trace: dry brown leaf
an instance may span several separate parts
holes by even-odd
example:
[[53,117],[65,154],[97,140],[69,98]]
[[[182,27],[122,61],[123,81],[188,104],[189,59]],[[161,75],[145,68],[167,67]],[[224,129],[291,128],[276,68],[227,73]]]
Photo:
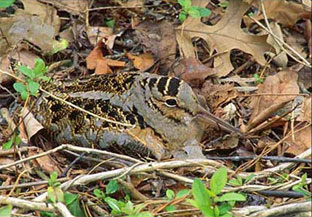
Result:
[[28,141],[29,140],[38,132],[44,128],[35,118],[32,113],[30,113],[28,109],[23,109],[22,113],[23,121],[26,131],[28,137]]
[[33,15],[39,16],[44,22],[47,25],[53,26],[56,31],[58,32],[60,28],[60,19],[58,15],[57,14],[57,10],[53,7],[48,4],[44,4],[37,1],[22,0],[22,4],[23,2],[25,12],[26,12]]
[[[12,51],[8,54],[1,58],[0,59],[0,69],[4,71],[11,72],[10,66],[10,62],[9,58],[11,58],[15,59],[21,63],[23,65],[25,65],[31,68],[33,68],[35,63],[35,59],[39,57],[33,53],[26,50],[22,50],[20,51]],[[7,75],[2,73],[0,73],[0,84],[3,84],[14,80],[13,77]]]
[[160,60],[160,73],[166,75],[175,59],[176,51],[176,46],[175,34],[174,29],[172,24],[165,20],[164,20],[160,22],[156,22],[146,21],[141,23],[135,27],[136,33],[138,37],[144,46],[144,53],[151,52],[155,58]]
[[[38,167],[42,168],[45,172],[50,174],[55,171],[59,174],[61,173],[54,161],[52,160],[51,159],[49,155],[46,155],[39,158],[32,160],[33,165],[34,163],[33,167],[38,168]],[[29,151],[29,155],[31,156],[39,154],[43,152],[39,147],[37,151],[35,151],[31,149]]]
[[303,105],[301,111],[297,120],[300,121],[305,121],[309,123],[311,123],[312,118],[311,115],[311,97],[306,97],[304,100]]
[[[281,0],[276,1],[268,0],[263,0],[265,11],[266,14],[269,19],[271,19],[275,20],[284,25],[289,26],[293,26],[298,20],[303,18],[310,19],[311,19],[311,7],[291,1]],[[260,20],[264,18],[263,14],[260,15],[256,17],[255,18],[255,19]],[[262,1],[258,1],[259,6],[258,7],[262,12],[261,2]]]
[[[207,103],[210,107],[213,112],[217,110],[218,107],[224,104],[237,97],[238,94],[236,90],[235,92],[234,85],[232,84],[226,84],[222,85],[218,84],[213,84],[207,81],[206,81],[201,89],[201,95],[203,95],[206,99]],[[223,115],[222,113],[220,117]]]
[[177,65],[173,70],[173,76],[175,76],[179,77],[185,81],[193,87],[201,87],[207,77],[210,76],[214,75],[217,73],[215,69],[210,68],[207,66],[203,64],[198,60],[194,58],[190,57],[189,58],[185,58],[181,59]]
[[[253,108],[253,111],[246,129],[244,131],[248,131],[264,121],[275,112],[281,108],[288,102],[294,99],[299,92],[299,88],[297,83],[298,77],[297,72],[288,70],[290,71],[282,71],[272,76],[268,76],[265,80],[263,84],[259,85],[258,94],[262,95],[253,97],[250,107]],[[286,95],[290,93],[292,95]],[[267,96],[264,94],[268,94]]]
[[300,132],[295,133],[293,137],[291,136],[289,136],[286,140],[290,145],[290,146],[286,151],[286,153],[290,153],[291,154],[296,155],[300,154],[305,151],[311,147],[311,128],[312,130],[311,125],[310,127],[306,127],[305,129],[298,131]]
[[[56,0],[58,1],[52,0],[40,0],[40,2],[48,3],[53,5],[53,6],[65,11],[66,11],[74,15],[78,15],[82,13],[84,14],[88,8],[89,3],[88,0]],[[32,1],[34,0],[30,0]]]
[[[23,10],[17,9],[14,16],[10,17],[0,18],[0,27],[4,36],[0,38],[0,56],[6,53],[9,47],[7,41],[12,45],[16,45],[23,40],[27,40],[33,44],[41,48],[44,54],[53,51],[53,43],[55,42],[54,38],[58,33],[59,29],[56,29],[56,27],[45,23],[45,22],[41,17],[32,15],[28,13]],[[53,19],[57,19],[56,17]]]
[[[288,58],[286,53],[282,48],[283,45],[270,34],[267,39],[267,43],[273,46],[275,50],[275,53],[269,52],[277,64],[278,65],[284,68],[286,67],[288,62]],[[283,35],[281,27],[277,22],[271,22],[270,24],[272,32],[281,40],[284,42],[283,37]]]
[[108,48],[112,49],[114,44],[115,39],[117,36],[113,34],[113,29],[108,27],[86,26],[88,27],[86,29],[88,37],[91,44],[95,45],[101,40],[105,39],[105,43]]
[[144,71],[151,67],[154,63],[154,59],[152,54],[150,53],[145,53],[138,56],[133,55],[129,53],[127,53],[127,57],[133,61],[133,64],[135,68],[141,70],[139,71]]
[[94,70],[95,68],[95,74],[104,74],[111,73],[112,71],[110,67],[121,67],[125,66],[125,62],[114,60],[108,59],[104,57],[102,52],[103,48],[105,45],[101,39],[95,47],[90,53],[86,59],[87,67],[89,69]]
[[[249,8],[250,6],[245,2],[237,0],[230,0],[228,7],[224,15],[216,25],[210,26],[203,24],[200,19],[196,19],[189,17],[187,19],[178,29],[176,36],[179,44],[185,57],[195,57],[195,54],[191,39],[197,37],[204,39],[208,44],[211,51],[217,50],[216,51],[218,55],[215,59],[215,67],[217,67],[219,71],[218,76],[221,77],[227,75],[233,68],[230,59],[230,53],[232,49],[239,49],[247,53],[252,55],[259,64],[265,64],[264,53],[273,49],[272,47],[266,43],[267,36],[258,36],[246,33],[241,28],[242,17]],[[196,0],[198,1],[192,1],[192,4],[203,7],[208,4],[208,1]]]

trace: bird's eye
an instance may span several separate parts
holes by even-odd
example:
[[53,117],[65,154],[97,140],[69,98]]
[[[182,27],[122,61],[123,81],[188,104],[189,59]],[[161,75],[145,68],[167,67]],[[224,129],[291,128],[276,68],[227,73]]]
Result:
[[170,107],[174,107],[178,104],[177,103],[175,99],[167,99],[165,102],[166,106]]

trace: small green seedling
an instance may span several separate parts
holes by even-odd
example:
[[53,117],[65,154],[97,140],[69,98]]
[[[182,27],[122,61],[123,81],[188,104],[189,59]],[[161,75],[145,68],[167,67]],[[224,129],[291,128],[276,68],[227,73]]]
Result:
[[60,202],[64,202],[64,194],[60,186],[61,183],[57,181],[57,177],[58,175],[56,171],[55,171],[50,174],[50,178],[48,180],[48,184],[49,186],[47,190],[48,194],[48,201],[52,203]]
[[13,144],[17,146],[21,141],[20,137],[14,132],[10,139],[2,145],[2,149],[5,150],[7,150],[11,148]]
[[264,81],[265,80],[256,73],[252,76],[255,78],[257,84],[263,83]]
[[111,212],[112,215],[122,215],[126,214],[127,217],[153,217],[152,213],[146,212],[140,212],[141,210],[144,206],[144,204],[138,204],[137,206],[133,206],[132,202],[129,200],[126,202],[121,200],[117,200],[109,196],[106,195],[110,195],[116,192],[121,188],[116,180],[111,180],[106,187],[105,193],[99,189],[94,189],[93,194],[99,199],[107,203],[109,207],[110,207],[112,211]]
[[28,67],[23,65],[19,66],[19,71],[25,75],[26,76],[26,80],[25,84],[20,82],[16,82],[12,85],[16,91],[20,93],[22,99],[25,100],[31,95],[36,96],[38,92],[40,85],[37,81],[41,79],[42,80],[48,81],[50,79],[44,75],[47,71],[48,67],[47,67],[42,59],[37,58],[35,61],[35,65],[33,69],[28,68]]
[[52,50],[50,54],[52,55],[60,51],[64,50],[68,47],[69,43],[66,39],[60,38],[62,39],[56,40],[54,41],[52,45]]
[[182,9],[182,10],[179,15],[179,20],[182,22],[186,20],[187,16],[188,15],[194,18],[197,18],[206,17],[210,16],[211,12],[209,9],[195,6],[192,6],[191,0],[178,0],[178,3],[181,5]]
[[[178,199],[184,197],[186,197],[190,192],[191,191],[187,189],[183,189],[181,190],[175,195],[174,191],[170,189],[169,188],[166,192],[166,196],[169,201],[173,200],[174,199]],[[164,209],[169,212],[171,211],[175,211],[177,209],[175,205],[169,205]]]
[[[58,175],[56,171],[55,171],[50,174],[50,178],[48,180],[48,186],[49,184],[48,191],[47,189],[48,194],[47,198],[50,203],[64,202],[67,207],[71,213],[72,214],[77,217],[84,217],[86,216],[81,207],[79,203],[79,196],[71,193],[63,193],[62,189],[61,188],[61,184],[57,179]],[[50,217],[56,217],[59,216],[51,212],[41,212],[42,217],[43,216]]]
[[116,21],[113,19],[109,19],[105,21],[106,26],[110,28],[114,28]]
[[245,201],[246,199],[244,195],[237,193],[232,192],[223,194],[221,192],[225,186],[227,182],[227,176],[226,169],[223,167],[217,170],[213,175],[210,182],[210,189],[207,189],[200,179],[196,178],[193,183],[192,188],[193,199],[187,200],[190,204],[197,208],[202,212],[205,217],[230,217],[232,216],[229,211],[235,206],[235,201]]
[[232,185],[233,186],[242,186],[247,183],[254,177],[256,176],[255,174],[251,174],[245,179],[241,178],[243,177],[237,176],[237,177],[230,180],[229,180],[228,184]]
[[301,182],[296,185],[295,184],[292,188],[292,190],[303,194],[307,199],[311,200],[311,192],[308,191],[308,186],[306,181],[307,177],[307,173],[306,173],[304,174],[303,174],[301,178]]

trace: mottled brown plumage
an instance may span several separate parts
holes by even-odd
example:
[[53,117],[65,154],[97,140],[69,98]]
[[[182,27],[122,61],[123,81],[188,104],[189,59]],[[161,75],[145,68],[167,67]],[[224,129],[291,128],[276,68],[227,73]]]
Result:
[[59,144],[64,143],[70,143],[88,147],[94,147],[107,148],[111,146],[121,149],[127,154],[138,154],[144,156],[151,155],[159,159],[163,158],[173,151],[190,144],[199,143],[204,131],[205,124],[199,120],[200,106],[196,96],[189,85],[177,78],[155,75],[156,74],[128,72],[124,73],[94,76],[72,82],[65,82],[58,84],[44,84],[42,88],[63,99],[97,115],[120,123],[113,123],[99,119],[76,109],[65,103],[55,99],[47,94],[43,94],[35,102],[33,111],[36,117],[47,130],[48,134]]

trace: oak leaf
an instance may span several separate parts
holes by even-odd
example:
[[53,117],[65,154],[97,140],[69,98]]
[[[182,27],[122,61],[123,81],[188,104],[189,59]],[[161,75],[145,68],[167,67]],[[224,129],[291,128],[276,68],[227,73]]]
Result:
[[89,69],[94,70],[95,68],[95,74],[107,74],[112,72],[111,68],[109,67],[121,67],[125,66],[125,62],[121,61],[114,60],[105,58],[103,55],[103,52],[102,52],[105,45],[102,40],[100,40],[93,50],[90,53],[86,59],[87,67]]
[[[259,64],[265,64],[264,53],[272,50],[272,47],[266,43],[267,36],[258,36],[247,33],[241,27],[242,18],[247,10],[249,9],[250,5],[242,1],[236,0],[230,0],[225,14],[217,24],[212,26],[205,25],[200,19],[196,19],[189,17],[187,19],[182,25],[177,28],[177,40],[185,57],[195,57],[195,54],[191,39],[198,37],[204,39],[208,44],[212,53],[215,49],[217,56],[215,59],[215,67],[217,67],[219,71],[218,77],[226,76],[233,68],[230,59],[230,52],[234,49],[239,49],[247,53],[252,55]],[[198,1],[192,1],[192,5],[204,7],[209,3],[206,1],[196,0]]]

